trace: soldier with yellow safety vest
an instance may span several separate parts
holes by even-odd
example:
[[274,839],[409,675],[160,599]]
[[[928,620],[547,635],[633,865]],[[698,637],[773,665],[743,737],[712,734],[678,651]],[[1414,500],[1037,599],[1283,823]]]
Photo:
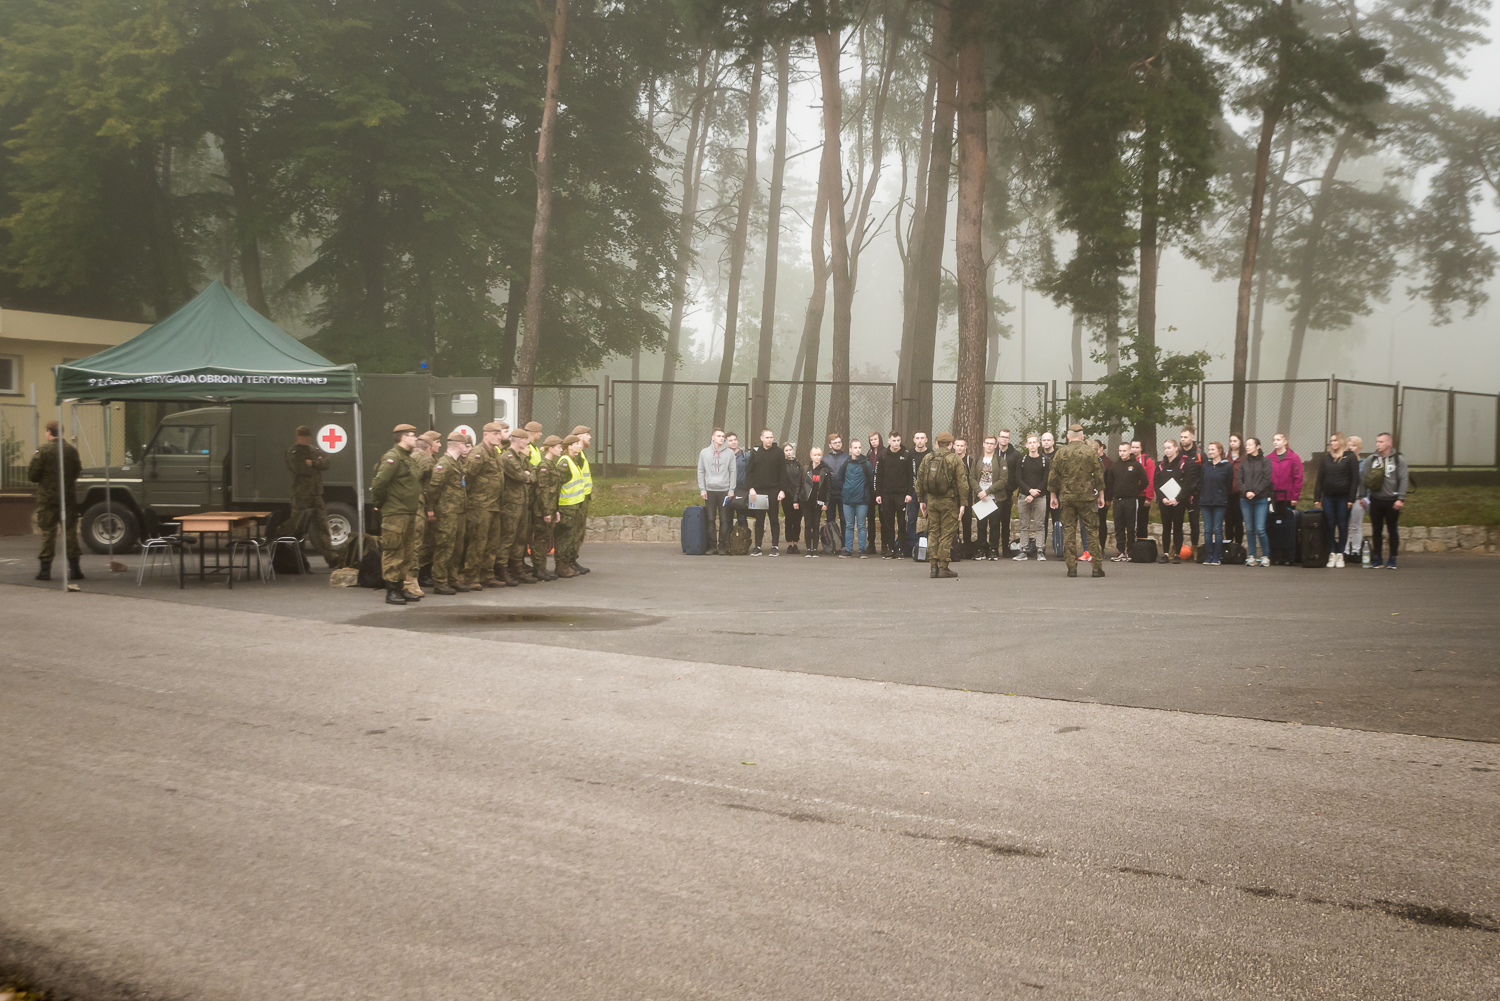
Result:
[[556,573],[561,578],[574,577],[589,572],[578,565],[577,558],[585,534],[588,500],[592,492],[591,470],[584,450],[588,428],[582,428],[586,437],[581,437],[575,432],[563,440],[565,452],[557,461],[555,467],[561,484],[557,504],[558,516],[561,524],[556,543]]

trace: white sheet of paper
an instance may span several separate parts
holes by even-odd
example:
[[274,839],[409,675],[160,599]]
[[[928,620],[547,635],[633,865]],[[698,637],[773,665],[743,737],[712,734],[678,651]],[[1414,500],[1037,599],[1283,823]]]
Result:
[[752,510],[769,510],[770,498],[768,494],[755,493],[750,500],[749,507]]
[[1176,500],[1181,492],[1181,486],[1175,478],[1169,478],[1160,488],[1161,493],[1168,499]]
[[998,508],[997,503],[991,499],[985,499],[975,503],[972,510],[976,519],[982,520],[995,512]]

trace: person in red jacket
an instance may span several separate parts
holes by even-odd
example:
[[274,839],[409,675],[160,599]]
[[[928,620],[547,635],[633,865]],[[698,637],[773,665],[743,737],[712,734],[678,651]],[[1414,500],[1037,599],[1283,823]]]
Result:
[[1139,461],[1145,472],[1145,483],[1141,492],[1136,513],[1136,539],[1149,539],[1149,519],[1151,503],[1155,498],[1154,485],[1155,481],[1156,461],[1150,456],[1143,454],[1141,440],[1131,440],[1130,446],[1132,456]]

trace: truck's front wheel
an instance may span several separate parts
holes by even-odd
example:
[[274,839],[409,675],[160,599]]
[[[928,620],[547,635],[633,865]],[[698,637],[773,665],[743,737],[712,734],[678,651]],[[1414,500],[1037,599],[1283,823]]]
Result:
[[333,502],[326,505],[331,542],[334,548],[338,548],[350,539],[354,531],[354,527],[357,523],[357,514],[354,508],[342,502]]
[[139,521],[131,510],[118,503],[108,506],[102,501],[88,507],[81,520],[81,532],[84,543],[95,553],[104,554],[112,550],[116,553],[132,552],[140,539]]

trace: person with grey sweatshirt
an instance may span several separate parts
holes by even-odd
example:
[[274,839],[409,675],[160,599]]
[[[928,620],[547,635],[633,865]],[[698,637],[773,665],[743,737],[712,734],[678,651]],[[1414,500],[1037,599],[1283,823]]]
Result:
[[[1382,433],[1376,437],[1376,452],[1361,463],[1360,478],[1368,492],[1368,502],[1372,525],[1371,549],[1372,553],[1371,569],[1396,569],[1399,544],[1398,520],[1410,485],[1409,471],[1405,460],[1395,449],[1390,433]],[[1382,564],[1383,536],[1387,526],[1390,534],[1389,560]],[[1375,479],[1375,473],[1379,473],[1379,481],[1371,486],[1370,481]]]
[[711,444],[700,451],[697,468],[698,487],[707,509],[706,513],[709,521],[710,552],[715,555],[726,553],[734,512],[725,502],[733,498],[737,483],[737,455],[726,443],[725,431],[715,427],[711,437]]

